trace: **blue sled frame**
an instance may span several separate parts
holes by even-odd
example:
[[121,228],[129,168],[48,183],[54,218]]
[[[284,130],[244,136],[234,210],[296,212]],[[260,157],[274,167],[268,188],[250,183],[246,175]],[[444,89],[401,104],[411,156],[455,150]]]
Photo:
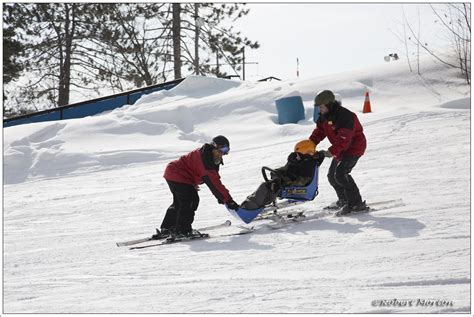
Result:
[[[261,212],[273,211],[311,201],[318,195],[318,189],[319,167],[316,165],[312,181],[306,186],[291,186],[282,188],[278,196],[282,201],[254,210],[249,210],[241,208],[237,210],[230,210],[226,204],[226,207],[231,214],[238,219],[240,219],[247,224],[254,220]],[[265,173],[265,170],[276,172],[267,167],[262,167],[262,172],[266,181],[268,180]]]

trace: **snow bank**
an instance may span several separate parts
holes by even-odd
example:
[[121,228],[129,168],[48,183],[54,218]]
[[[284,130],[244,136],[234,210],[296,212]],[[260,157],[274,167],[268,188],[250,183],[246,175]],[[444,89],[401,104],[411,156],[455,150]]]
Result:
[[210,96],[211,95],[216,95],[227,91],[230,89],[240,86],[240,82],[235,81],[215,78],[200,76],[189,76],[182,81],[181,83],[169,90],[163,90],[142,96],[134,105],[141,105],[149,103],[153,103],[155,106],[165,98],[164,102],[169,102],[172,100],[176,100],[176,97],[180,97],[179,99],[189,98],[198,99]]
[[[240,83],[236,81],[198,76],[191,76],[169,91],[160,91],[144,96],[133,105],[125,106],[108,113],[87,118],[25,125],[5,129],[4,153],[5,171],[4,183],[8,184],[46,177],[67,175],[76,172],[105,169],[112,165],[123,165],[167,159],[207,142],[216,134],[228,134],[233,144],[243,151],[257,137],[264,143],[273,144],[277,138],[293,137],[303,131],[307,131],[312,124],[314,94],[323,89],[331,89],[344,98],[344,105],[355,111],[361,111],[365,91],[370,91],[373,112],[378,113],[418,107],[419,100],[423,100],[422,107],[426,109],[426,103],[434,105],[448,102],[440,107],[469,107],[470,98],[463,97],[465,90],[449,92],[444,81],[439,80],[441,71],[448,85],[460,84],[460,80],[453,77],[451,71],[433,62],[424,70],[424,78],[407,73],[403,64],[392,63],[387,65],[354,73],[346,73],[299,81],[290,80],[270,83]],[[297,125],[278,125],[274,99],[301,94],[305,103],[306,120]],[[448,100],[453,92],[461,98],[460,102]]]

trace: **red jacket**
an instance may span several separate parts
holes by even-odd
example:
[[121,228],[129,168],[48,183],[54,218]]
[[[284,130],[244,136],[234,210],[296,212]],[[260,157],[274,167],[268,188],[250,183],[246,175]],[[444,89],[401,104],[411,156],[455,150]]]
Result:
[[318,120],[316,129],[311,133],[310,139],[317,145],[327,136],[332,146],[328,149],[335,159],[339,161],[344,154],[351,156],[361,156],[365,153],[366,145],[366,139],[361,125],[355,113],[352,112],[338,104],[334,104],[330,112]]
[[219,170],[219,166],[215,164],[212,155],[212,146],[206,143],[204,146],[193,151],[168,164],[163,175],[165,179],[174,182],[188,184],[196,186],[205,183],[220,203],[229,203],[232,199],[229,192],[220,180]]

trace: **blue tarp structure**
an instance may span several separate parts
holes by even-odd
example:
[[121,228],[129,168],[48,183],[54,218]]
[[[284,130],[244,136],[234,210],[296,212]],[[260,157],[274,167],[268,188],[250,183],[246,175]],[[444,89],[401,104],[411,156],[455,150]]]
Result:
[[51,121],[80,118],[94,115],[130,104],[134,104],[141,96],[162,90],[168,90],[174,87],[184,80],[184,78],[177,80],[138,89],[117,94],[94,99],[69,105],[47,110],[29,114],[6,119],[3,122],[3,126],[6,127],[37,122]]

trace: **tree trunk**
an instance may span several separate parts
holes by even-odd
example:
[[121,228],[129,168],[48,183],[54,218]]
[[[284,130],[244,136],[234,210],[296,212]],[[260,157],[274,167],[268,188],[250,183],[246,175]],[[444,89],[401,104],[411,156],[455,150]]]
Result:
[[[418,40],[417,43],[417,71],[418,75],[421,75],[420,66],[420,40]],[[421,22],[419,8],[418,11],[418,39],[421,39]]]
[[181,71],[181,65],[182,67],[181,58],[181,42],[180,44],[181,37],[180,32],[181,34],[181,21],[180,16],[181,8],[179,3],[173,3],[172,7],[173,9],[173,19],[172,24],[173,42],[174,64],[174,76],[176,80],[182,78]]
[[242,49],[242,80],[245,81],[245,45]]
[[195,74],[198,75],[200,74],[199,67],[199,33],[200,27],[197,20],[199,18],[198,11],[199,7],[199,3],[195,3],[194,5],[195,13],[194,11],[195,25],[195,36],[194,43],[195,55],[194,62]]
[[65,7],[66,14],[65,19],[65,26],[64,34],[65,38],[64,57],[63,63],[61,65],[59,84],[58,102],[58,106],[61,106],[69,104],[70,91],[71,73],[71,63],[72,45],[73,39],[75,35],[75,12],[76,4],[72,4],[71,11],[70,13],[69,3],[68,5],[66,2]]

